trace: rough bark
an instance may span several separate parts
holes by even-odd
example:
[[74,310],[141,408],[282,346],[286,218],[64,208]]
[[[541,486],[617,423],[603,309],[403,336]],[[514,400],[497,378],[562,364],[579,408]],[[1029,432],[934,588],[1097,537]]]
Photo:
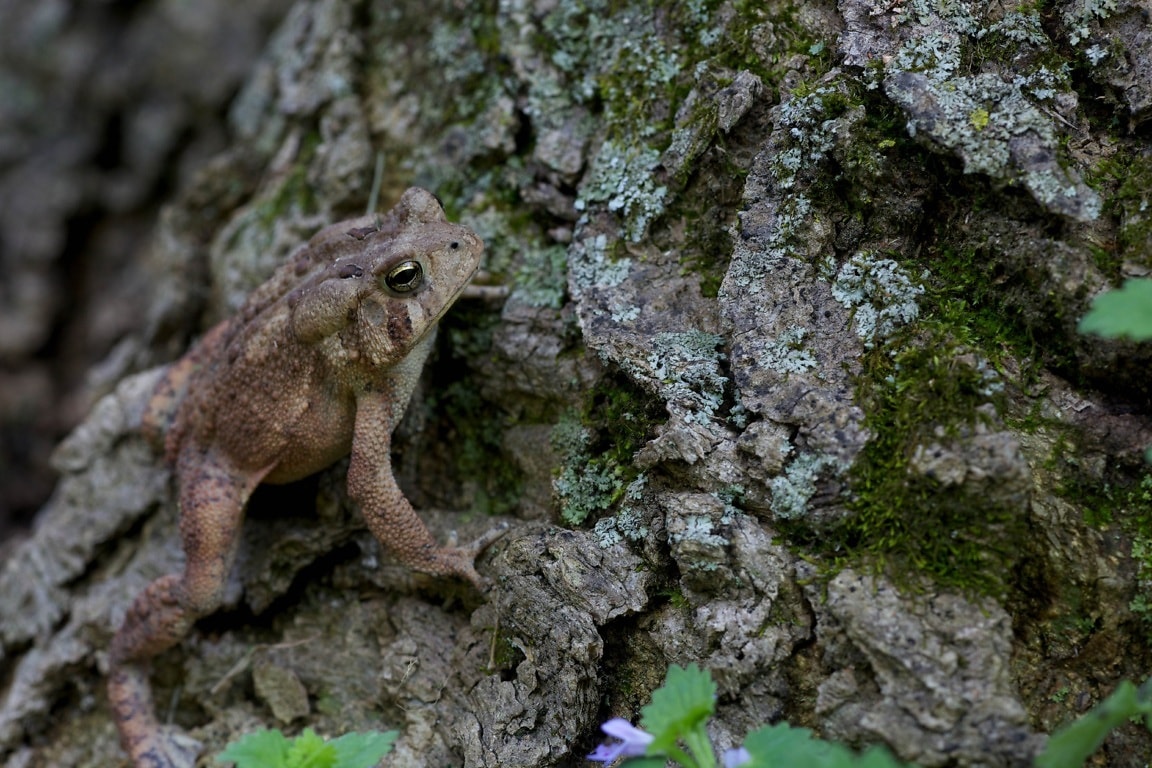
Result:
[[[410,576],[381,553],[345,497],[343,464],[288,490],[263,489],[252,502],[227,607],[156,662],[157,700],[213,752],[251,728],[401,729],[394,765],[577,765],[611,715],[633,719],[670,664],[701,663],[720,684],[714,742],[732,747],[752,728],[781,718],[858,746],[878,742],[923,765],[1026,766],[1050,731],[1150,667],[1152,478],[1141,456],[1152,437],[1148,346],[1083,337],[1075,329],[1093,294],[1151,269],[1148,35],[1138,2],[1071,0],[1037,10],[977,2],[701,3],[515,2],[469,6],[315,0],[293,6],[230,108],[231,141],[165,207],[148,252],[150,320],[134,344],[171,353],[237,304],[295,245],[325,223],[363,210],[379,157],[384,198],[421,183],[487,240],[490,278],[512,289],[506,301],[459,305],[444,322],[439,351],[397,440],[400,481],[434,531],[467,540],[501,515],[514,525],[478,566],[497,585],[488,596]],[[54,454],[61,480],[29,539],[10,551],[0,578],[0,752],[11,766],[109,766],[120,760],[101,687],[108,638],[139,588],[180,563],[169,474],[135,430],[155,369],[126,376]],[[1152,741],[1134,725],[1115,732],[1101,754],[1106,765],[1143,766]]]

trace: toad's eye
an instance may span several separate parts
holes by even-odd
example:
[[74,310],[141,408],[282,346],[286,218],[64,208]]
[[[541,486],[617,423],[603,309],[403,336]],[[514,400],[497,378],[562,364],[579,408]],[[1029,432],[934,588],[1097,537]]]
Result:
[[384,279],[386,286],[397,293],[410,293],[419,287],[423,280],[423,269],[419,262],[411,259],[400,263],[390,269]]

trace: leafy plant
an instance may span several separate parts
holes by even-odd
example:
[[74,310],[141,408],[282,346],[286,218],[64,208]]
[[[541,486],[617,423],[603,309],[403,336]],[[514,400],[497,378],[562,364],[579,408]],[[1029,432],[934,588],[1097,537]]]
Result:
[[[1095,297],[1089,311],[1080,321],[1078,328],[1081,333],[1090,333],[1113,338],[1129,338],[1135,341],[1144,341],[1152,339],[1152,279],[1128,279],[1120,289],[1106,292]],[[1152,464],[1152,445],[1145,453],[1145,460]]]
[[1136,717],[1142,717],[1147,728],[1152,732],[1152,678],[1138,688],[1130,681],[1123,681],[1111,695],[1083,716],[1053,734],[1044,751],[1034,761],[1035,768],[1079,768],[1089,756],[1097,750],[1111,730]]
[[[715,708],[716,686],[709,673],[694,665],[684,668],[674,665],[668,671],[664,686],[654,692],[651,703],[641,709],[641,725],[653,735],[653,741],[648,747],[648,754],[666,754],[676,759],[687,768],[710,765],[715,765],[715,758],[705,727]],[[679,749],[678,743],[681,739],[687,745],[688,755]]]
[[684,768],[716,768],[721,764],[726,768],[779,768],[801,764],[807,768],[902,768],[902,764],[883,749],[875,748],[860,756],[842,745],[813,738],[811,730],[792,727],[785,723],[765,727],[752,732],[747,736],[743,747],[726,751],[719,762],[706,730],[707,721],[715,711],[716,685],[708,672],[692,664],[685,668],[674,665],[668,671],[664,685],[653,693],[652,702],[641,710],[641,728],[635,728],[619,717],[609,721],[601,728],[619,741],[601,746],[587,758],[606,763],[625,755],[624,768],[663,768],[670,759]]
[[[636,728],[620,717],[611,719],[600,728],[616,740],[600,745],[587,759],[607,763],[624,756],[623,768],[663,768],[670,759],[683,768],[786,768],[793,765],[808,768],[913,768],[901,762],[881,747],[873,747],[860,755],[842,744],[817,739],[810,730],[781,723],[760,728],[748,734],[742,747],[725,751],[719,763],[705,727],[715,708],[716,687],[709,672],[691,664],[686,669],[675,665],[669,669],[664,685],[653,693],[652,702],[641,710],[641,728]],[[1044,751],[1035,759],[1034,768],[1078,768],[1095,752],[1112,729],[1139,716],[1152,732],[1152,678],[1138,688],[1130,681],[1121,682],[1113,694],[1082,717],[1052,735]]]
[[1136,341],[1152,340],[1152,279],[1131,279],[1126,281],[1120,289],[1106,292],[1094,298],[1089,312],[1080,320],[1079,331],[1114,338],[1129,338]]
[[389,751],[398,735],[397,731],[381,732],[351,733],[326,742],[311,729],[307,729],[291,741],[278,730],[264,730],[248,734],[230,745],[216,757],[217,764],[234,763],[237,768],[374,768]]
[[792,765],[802,765],[808,768],[900,768],[905,765],[881,747],[874,747],[859,755],[843,745],[814,738],[810,730],[803,728],[795,728],[784,723],[753,730],[746,738],[745,747],[750,760],[739,764],[743,768],[781,768]]

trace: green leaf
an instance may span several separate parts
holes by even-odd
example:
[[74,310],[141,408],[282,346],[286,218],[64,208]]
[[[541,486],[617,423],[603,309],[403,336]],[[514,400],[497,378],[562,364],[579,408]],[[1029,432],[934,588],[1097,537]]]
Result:
[[1112,290],[1099,295],[1094,299],[1090,311],[1080,320],[1079,331],[1114,338],[1127,337],[1137,341],[1152,339],[1152,279],[1128,279],[1119,290]]
[[1044,752],[1037,757],[1034,764],[1037,768],[1079,768],[1091,754],[1095,752],[1111,730],[1138,715],[1144,715],[1147,725],[1152,717],[1152,679],[1139,689],[1130,681],[1123,681],[1109,697],[1080,718],[1054,733],[1049,740]]
[[[819,755],[821,743],[813,740],[811,730],[804,728],[793,728],[785,722],[761,728],[748,734],[743,745],[751,757],[750,761],[741,768],[771,768],[775,766],[783,768],[804,760],[805,766]],[[826,765],[823,761],[818,765]]]
[[803,728],[794,728],[785,723],[760,728],[749,734],[744,745],[752,759],[741,768],[789,768],[794,765],[806,768],[901,768],[905,766],[882,747],[874,747],[859,756],[843,745],[814,738],[810,730]]
[[293,742],[288,755],[287,768],[335,768],[337,752],[335,747],[327,743],[311,729],[305,729]]
[[621,768],[665,768],[668,761],[664,756],[659,757],[642,757],[628,758],[621,764]]
[[231,744],[214,759],[221,764],[231,762],[238,768],[287,768],[290,742],[279,730],[263,730],[248,734]]
[[337,752],[336,768],[375,768],[383,756],[390,752],[393,744],[399,735],[397,731],[383,732],[349,733],[330,742]]
[[899,768],[906,764],[902,763],[883,747],[876,746],[869,749],[859,757],[856,763],[856,768]]
[[655,755],[674,746],[679,738],[712,715],[715,707],[716,686],[708,672],[691,663],[686,669],[674,664],[669,668],[664,685],[652,693],[652,702],[641,709],[641,727],[653,736],[654,740],[648,747],[648,755]]

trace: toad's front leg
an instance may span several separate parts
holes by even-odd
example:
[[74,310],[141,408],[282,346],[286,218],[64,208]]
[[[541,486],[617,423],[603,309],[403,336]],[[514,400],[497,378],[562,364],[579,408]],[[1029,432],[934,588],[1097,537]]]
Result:
[[245,477],[195,449],[185,449],[178,458],[177,471],[180,482],[181,532],[186,561],[183,573],[164,576],[150,584],[135,600],[110,646],[108,692],[122,747],[130,755],[134,768],[191,768],[200,746],[187,737],[161,727],[156,718],[148,676],[151,659],[180,641],[198,618],[216,610],[221,603],[226,579],[235,554],[245,502],[260,478]]
[[390,463],[391,432],[400,409],[394,408],[395,393],[385,392],[364,394],[358,397],[351,460],[347,476],[349,495],[360,504],[367,525],[378,541],[406,565],[414,570],[437,576],[450,576],[465,579],[483,591],[487,584],[474,568],[475,558],[504,531],[493,531],[466,547],[440,547],[395,482]]

